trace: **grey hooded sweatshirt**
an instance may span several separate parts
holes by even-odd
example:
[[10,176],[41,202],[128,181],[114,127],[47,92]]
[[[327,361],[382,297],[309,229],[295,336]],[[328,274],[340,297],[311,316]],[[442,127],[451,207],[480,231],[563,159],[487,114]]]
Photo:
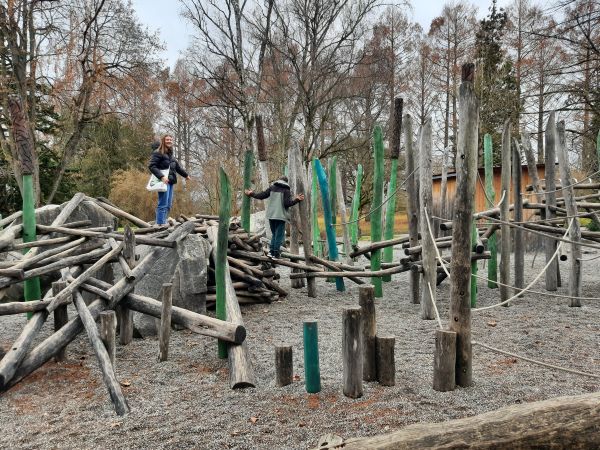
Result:
[[279,179],[269,186],[265,191],[251,194],[251,197],[261,200],[269,198],[266,213],[266,218],[276,220],[290,221],[290,217],[289,208],[300,201],[292,198],[292,196],[289,185],[286,181]]

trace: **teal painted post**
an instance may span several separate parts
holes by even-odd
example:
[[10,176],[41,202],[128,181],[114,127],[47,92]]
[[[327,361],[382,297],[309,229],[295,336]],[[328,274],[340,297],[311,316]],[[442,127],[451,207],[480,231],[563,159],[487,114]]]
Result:
[[312,230],[312,238],[313,252],[315,256],[322,257],[322,251],[320,239],[320,233],[318,221],[318,199],[317,186],[316,163],[316,159],[312,161],[313,166],[312,175],[311,198]]
[[319,393],[321,389],[318,342],[318,322],[314,320],[312,321],[304,321],[303,326],[304,359],[305,373],[305,386],[308,393]]
[[356,180],[355,187],[355,191],[352,203],[351,220],[350,228],[351,234],[351,244],[354,246],[358,245],[359,217],[360,198],[361,192],[363,173],[363,168],[361,164],[359,164],[357,170]]
[[[495,193],[493,185],[493,163],[492,140],[491,136],[489,134],[485,134],[484,139],[484,155],[485,177],[486,205],[488,209],[494,207],[495,197]],[[489,236],[487,244],[491,255],[488,266],[488,288],[497,288],[497,237],[495,232]]]
[[[244,190],[251,188],[252,176],[253,176],[254,156],[252,150],[245,151],[243,182],[243,186]],[[251,198],[243,194],[242,199],[242,205],[241,218],[242,226],[246,232],[250,232],[250,212]]]
[[[373,132],[374,162],[373,189],[373,197],[371,211],[373,211],[371,215],[371,239],[372,243],[381,241],[382,237],[382,230],[381,228],[382,216],[380,208],[383,200],[383,161],[384,155],[382,131],[380,126],[376,126]],[[371,271],[377,271],[381,269],[381,249],[371,251]],[[375,297],[379,298],[383,296],[382,281],[380,277],[374,277],[371,279],[375,290]]]
[[[321,191],[322,202],[324,214],[324,218],[326,230],[329,253],[329,260],[334,261],[338,261],[338,254],[335,230],[332,223],[331,209],[329,199],[330,198],[329,193],[327,177],[324,169],[318,159],[315,159],[315,165],[316,173]],[[344,291],[345,289],[344,281],[342,277],[335,277],[337,291]]]
[[[478,271],[477,260],[473,259],[471,262],[471,307],[475,308],[477,304],[477,275]],[[474,250],[477,243],[478,233],[477,226],[475,221],[473,221],[472,229],[471,242],[471,248]]]
[[337,222],[337,185],[336,181],[337,173],[337,156],[335,156],[330,160],[329,171],[329,194],[331,208],[332,220],[332,224],[335,226]]
[[[226,320],[226,284],[225,280],[227,267],[227,258],[229,227],[231,203],[231,192],[229,180],[222,166],[219,170],[219,188],[220,192],[219,215],[219,220],[217,240],[218,243],[215,258],[216,300],[216,318],[222,320]],[[224,359],[228,357],[227,346],[224,341],[218,340],[218,354],[219,358]]]

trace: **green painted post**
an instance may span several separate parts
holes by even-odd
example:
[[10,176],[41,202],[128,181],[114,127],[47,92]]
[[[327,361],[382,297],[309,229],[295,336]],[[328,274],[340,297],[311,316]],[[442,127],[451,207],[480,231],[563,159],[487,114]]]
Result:
[[[384,235],[384,240],[389,240],[394,238],[394,230],[396,206],[396,195],[395,191],[397,186],[398,158],[392,160],[391,174],[388,193],[389,199],[387,203]],[[393,246],[390,246],[383,249],[383,261],[389,263],[393,262]],[[387,275],[381,278],[383,281],[387,282],[391,281],[391,275]]]
[[357,170],[356,180],[355,187],[355,191],[352,203],[351,220],[350,230],[351,234],[351,241],[352,245],[358,245],[359,215],[360,198],[362,185],[363,172],[363,168],[361,164],[359,164]]
[[[220,191],[219,216],[219,221],[217,241],[218,243],[215,258],[216,300],[216,318],[222,320],[226,320],[226,284],[225,280],[227,267],[227,256],[229,228],[231,204],[231,194],[230,183],[226,173],[221,166],[219,170],[219,187]],[[218,340],[218,354],[219,358],[223,359],[227,358],[227,346],[224,341]]]
[[330,200],[332,219],[332,224],[335,226],[337,222],[337,185],[336,181],[337,171],[337,156],[335,156],[330,160],[329,169],[329,186]]
[[[23,242],[31,242],[37,240],[36,233],[35,200],[33,181],[33,175],[23,175]],[[39,277],[35,277],[24,282],[24,293],[25,301],[37,300],[41,300],[41,289]],[[30,249],[25,249],[22,253],[27,253]],[[27,316],[31,318],[31,312]]]
[[[373,132],[374,162],[373,189],[373,197],[371,210],[373,211],[371,215],[371,239],[372,243],[381,241],[382,237],[382,227],[381,229],[382,216],[380,208],[383,200],[383,161],[384,155],[382,131],[380,126],[376,126]],[[371,252],[371,271],[377,271],[381,269],[381,250],[378,249]],[[383,296],[382,281],[380,277],[374,277],[371,279],[375,292],[375,297],[379,298]]]
[[599,171],[600,169],[600,131],[599,129],[597,136],[597,142],[596,140],[597,149],[598,167]]
[[307,393],[319,393],[321,388],[319,360],[318,339],[318,322],[315,320],[311,321],[304,321],[303,326],[304,359],[305,373],[305,385]]
[[[471,307],[475,308],[477,304],[477,275],[478,271],[477,260],[472,260],[471,265]],[[476,221],[473,221],[472,229],[471,242],[471,247],[474,251],[477,241],[478,235],[478,231]]]
[[[335,229],[332,223],[331,208],[329,200],[329,193],[327,177],[324,169],[318,159],[315,159],[316,174],[318,179],[321,192],[322,201],[329,253],[329,260],[334,261],[338,261],[338,253]],[[337,291],[344,291],[345,287],[343,277],[335,277]]]
[[[254,159],[253,152],[249,150],[245,152],[244,169],[243,178],[244,176],[243,184],[244,190],[251,188],[252,177],[253,173]],[[248,232],[250,232],[250,212],[251,198],[243,194],[242,199],[242,206],[241,217],[242,227]]]
[[311,203],[312,225],[312,234],[313,254],[319,257],[323,255],[322,251],[320,239],[320,232],[318,222],[318,199],[317,186],[316,163],[313,159],[312,181],[311,192]]
[[[485,177],[486,203],[486,208],[493,208],[495,200],[495,192],[493,184],[493,162],[492,139],[489,134],[485,134],[484,139],[484,155]],[[487,244],[491,255],[488,265],[488,288],[497,288],[497,237],[495,232],[489,236]]]

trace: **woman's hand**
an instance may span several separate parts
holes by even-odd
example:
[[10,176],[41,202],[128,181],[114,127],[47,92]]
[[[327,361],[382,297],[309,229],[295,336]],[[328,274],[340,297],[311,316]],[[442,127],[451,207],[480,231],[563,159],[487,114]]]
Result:
[[167,176],[163,176],[161,179],[162,182],[166,184],[169,184],[169,180]]

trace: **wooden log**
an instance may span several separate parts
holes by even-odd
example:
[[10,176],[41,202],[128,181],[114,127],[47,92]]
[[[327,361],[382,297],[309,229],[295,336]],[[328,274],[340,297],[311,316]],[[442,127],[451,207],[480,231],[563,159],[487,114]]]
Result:
[[[490,209],[495,207],[495,192],[493,184],[494,175],[493,172],[493,157],[492,138],[489,134],[485,134],[484,139],[485,190],[486,192],[486,207]],[[488,237],[488,248],[491,254],[491,258],[488,267],[488,287],[494,289],[498,287],[497,282],[497,237],[495,232],[491,231]]]
[[456,364],[456,348],[457,334],[453,331],[437,329],[435,339],[434,367],[433,376],[433,390],[443,392],[455,390],[456,382],[455,368]]
[[265,143],[264,131],[262,119],[262,115],[256,115],[255,120],[256,124],[257,151],[259,163],[259,169],[261,184],[260,182],[261,190],[265,191],[269,186],[268,169],[267,165],[268,161],[268,156]]
[[291,384],[293,380],[293,359],[292,346],[287,345],[275,346],[275,362],[276,384],[278,387],[282,387]]
[[144,228],[151,228],[150,224],[136,217],[109,203],[104,199],[99,198],[95,199],[88,197],[87,196],[87,200],[94,202],[98,205],[112,214],[117,217],[128,221],[139,227]]
[[[133,274],[130,267],[128,262],[130,259],[126,259],[121,252],[121,254],[118,254],[118,261],[122,271],[125,277],[129,279],[133,279]],[[108,241],[109,244],[113,250],[120,246],[119,245],[114,238],[109,238]],[[135,266],[135,258],[133,258],[134,264]],[[126,250],[122,247],[123,252]],[[123,242],[127,243],[127,239]]]
[[[571,250],[569,284],[568,286],[570,299],[569,306],[574,307],[581,307],[581,302],[580,298],[581,294],[582,274],[581,261],[582,255],[581,248],[578,244],[581,240],[582,235],[578,219],[571,220],[569,235],[571,242]],[[565,125],[564,121],[560,121],[556,127],[556,152],[558,156],[562,185],[565,186],[571,184],[571,173],[565,134]],[[563,196],[568,215],[571,217],[576,217],[578,213],[577,207],[574,198],[574,191],[572,186],[562,189]]]
[[[407,207],[407,211],[409,231],[409,241],[411,246],[418,246],[418,239],[419,227],[418,223],[419,209],[418,199],[419,195],[415,174],[416,163],[417,159],[413,145],[412,119],[411,115],[405,115],[404,121],[405,125],[406,171]],[[409,275],[409,294],[410,302],[414,304],[420,303],[420,274],[412,272]]]
[[[442,158],[442,168],[441,181],[440,194],[441,212],[440,214],[442,218],[446,218],[448,214],[447,199],[447,189],[448,167],[450,163],[448,160],[448,154],[449,146],[444,151]],[[439,226],[441,221],[439,219],[434,222],[434,236],[437,237],[440,230]],[[444,233],[442,236],[446,234]]]
[[[252,148],[247,147],[244,153],[243,187],[244,190],[251,190],[254,162],[254,156]],[[244,195],[242,197],[241,220],[242,228],[248,232],[250,232],[250,215],[251,197]]]
[[339,210],[342,228],[342,233],[344,245],[344,251],[346,255],[346,263],[352,266],[353,260],[349,255],[352,247],[351,246],[349,232],[347,222],[348,220],[343,188],[342,184],[341,175],[340,171],[337,171],[336,178],[337,203],[338,203]]
[[377,373],[377,378],[379,383],[384,386],[395,386],[395,358],[394,354],[395,338],[394,336],[376,336],[376,351]]
[[114,368],[116,357],[116,315],[114,311],[110,310],[111,311],[104,311],[100,313],[100,337],[105,347],[111,363]]
[[398,266],[389,269],[385,269],[377,271],[349,272],[350,271],[332,272],[310,272],[290,274],[290,279],[306,277],[317,277],[321,278],[336,277],[363,277],[378,278],[386,275],[390,275],[405,272],[409,270],[409,267]]
[[162,287],[162,304],[159,339],[159,353],[158,360],[161,362],[166,361],[168,358],[169,344],[171,327],[172,305],[172,283],[164,283]]
[[[57,255],[61,255],[58,259],[66,256],[70,256],[71,252],[66,252],[80,246],[87,238],[83,237],[74,240],[68,239],[67,243],[61,246],[46,250],[30,258],[25,258],[15,263],[11,263],[10,267],[14,269],[24,269],[36,266],[37,265],[46,265],[51,262],[55,262],[57,258],[51,258]],[[44,242],[51,241],[51,238],[46,241],[41,241]]]
[[66,236],[64,237],[54,238],[42,240],[38,240],[29,242],[25,242],[18,244],[14,244],[10,246],[10,250],[21,250],[36,247],[43,247],[50,246],[67,242],[71,241],[75,238],[72,236]]
[[471,232],[474,204],[474,196],[477,172],[477,158],[479,107],[479,101],[475,93],[473,82],[474,64],[463,64],[462,69],[462,81],[459,91],[459,97],[460,117],[456,164],[457,182],[454,207],[455,224],[453,230],[451,269],[450,306],[449,313],[450,329],[457,334],[456,381],[458,385],[465,387],[472,385],[471,311],[470,299],[471,257]]
[[[545,197],[547,206],[556,206],[556,183],[555,179],[556,145],[556,127],[555,112],[551,110],[547,123],[545,133]],[[544,243],[546,262],[549,266],[545,273],[545,280],[546,290],[551,291],[556,291],[558,286],[558,261],[552,258],[556,250],[556,241],[552,239],[546,239]],[[557,215],[551,208],[546,208],[545,218],[552,220]]]
[[21,235],[23,228],[22,223],[17,225],[12,225],[2,231],[0,235],[0,251],[6,251],[6,250],[14,247],[16,239]]
[[[376,250],[392,246],[409,242],[411,238],[405,237],[401,237],[388,240],[375,242],[353,250],[350,254],[351,257],[355,258],[361,255],[372,252]],[[417,243],[420,236],[420,232],[417,238]]]
[[[373,185],[373,190],[371,208],[371,242],[377,242],[382,240],[382,218],[381,209],[383,202],[384,154],[382,130],[379,126],[375,126],[373,133],[373,150],[374,154]],[[381,250],[377,249],[371,252],[371,271],[379,271],[381,262]],[[370,281],[374,286],[375,292],[375,296],[379,298],[383,296],[382,278],[374,278]]]
[[310,165],[311,169],[311,193],[310,197],[311,205],[311,229],[313,250],[313,254],[317,256],[323,256],[323,251],[320,239],[320,234],[318,220],[318,192],[317,188],[318,182],[318,178],[316,172],[316,167],[317,161],[315,157]]
[[4,218],[0,219],[0,229],[2,229],[8,225],[12,224],[15,220],[21,217],[22,217],[22,211],[16,211],[16,212]]
[[362,333],[363,345],[363,381],[373,381],[377,379],[376,350],[376,311],[374,303],[374,287],[370,285],[359,286],[359,305],[361,309]]
[[342,354],[343,362],[343,391],[344,395],[350,398],[360,398],[363,394],[363,388],[362,384],[363,372],[363,355],[361,321],[361,307],[344,308],[343,315]]
[[[57,308],[54,312],[54,330],[55,332],[67,324],[69,320],[68,316],[68,312],[67,305],[64,305]],[[65,281],[59,281],[52,283],[52,293],[55,297],[61,291],[66,288],[67,284]],[[66,347],[64,347],[55,355],[55,362],[61,362],[66,360]]]
[[400,449],[464,448],[466,441],[471,448],[485,449],[504,448],[519,450],[538,448],[555,448],[586,449],[597,448],[600,444],[600,437],[597,431],[597,418],[600,413],[600,393],[596,392],[572,397],[562,397],[536,402],[532,402],[508,406],[491,412],[465,418],[437,423],[425,423],[413,424],[393,433],[371,437],[346,440],[343,444],[344,450],[373,449],[385,450]]
[[13,278],[17,280],[23,280],[24,278],[24,272],[22,269],[16,268],[2,268],[4,269],[0,269],[0,276],[6,277]]
[[[508,119],[504,125],[502,137],[502,162],[501,189],[504,199],[500,207],[501,209],[500,219],[505,222],[510,221],[509,213],[511,174],[511,125]],[[501,225],[501,258],[499,266],[500,278],[500,302],[503,302],[509,298],[511,293],[508,287],[511,283],[510,282],[511,231],[510,227],[506,222]],[[507,302],[504,306],[510,306]]]
[[[291,192],[297,193],[298,163],[295,153],[301,151],[297,145],[293,145],[288,148],[288,178]],[[292,208],[289,210],[291,219],[290,228],[290,253],[295,254],[299,254],[299,234],[300,226],[299,208]],[[290,281],[290,286],[295,289],[298,289],[304,287],[305,283],[303,279],[295,279]],[[296,272],[295,268],[292,272]]]
[[[299,212],[299,216],[303,246],[303,250],[306,260],[310,265],[312,261],[311,258],[313,251],[311,244],[311,236],[310,232],[311,225],[309,203],[306,199],[298,204]],[[306,179],[306,172],[302,160],[302,155],[299,148],[296,147],[295,157],[296,174],[296,188],[298,193],[308,194],[307,190],[308,186]],[[308,297],[316,298],[317,292],[316,280],[313,278],[306,278],[307,288],[307,293]],[[298,146],[296,142],[294,146]]]
[[[512,161],[513,165],[512,170],[513,201],[514,207],[514,214],[513,218],[516,223],[523,222],[523,199],[521,193],[522,170],[521,157],[516,139],[512,139]],[[514,235],[513,243],[514,253],[514,285],[519,291],[525,286],[524,271],[524,261],[525,249],[524,234],[522,228],[514,228]],[[523,296],[520,292],[519,297]]]
[[118,415],[126,415],[129,411],[129,407],[125,398],[122,392],[120,384],[116,378],[112,364],[108,353],[99,335],[94,318],[88,309],[80,292],[77,289],[74,293],[74,300],[79,316],[82,321],[95,354],[97,358],[99,367],[102,373],[103,380],[106,386],[113,404]]
[[362,186],[363,172],[363,166],[360,164],[358,164],[357,169],[355,187],[354,195],[352,200],[351,211],[351,219],[350,228],[351,242],[353,247],[358,246],[359,230],[359,219],[360,199]]

